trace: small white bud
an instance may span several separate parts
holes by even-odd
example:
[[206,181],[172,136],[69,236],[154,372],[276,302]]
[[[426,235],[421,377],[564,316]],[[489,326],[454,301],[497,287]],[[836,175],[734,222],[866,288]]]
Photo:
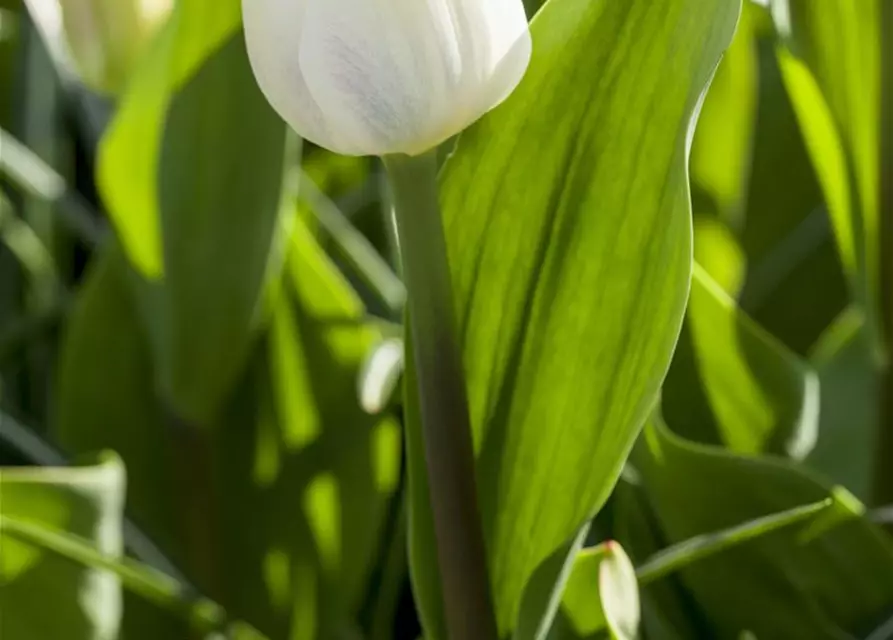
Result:
[[302,137],[323,147],[347,155],[421,154],[456,134],[506,99],[523,77],[531,56],[531,40],[522,0],[243,0],[243,19],[249,56],[261,89],[274,108]]

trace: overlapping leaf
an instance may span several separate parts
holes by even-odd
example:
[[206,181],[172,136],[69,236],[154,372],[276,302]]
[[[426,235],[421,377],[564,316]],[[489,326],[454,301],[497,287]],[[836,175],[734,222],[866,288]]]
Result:
[[656,418],[648,425],[633,457],[655,509],[661,528],[672,543],[762,516],[831,498],[835,503],[809,526],[778,531],[755,542],[704,560],[681,571],[683,582],[691,589],[716,635],[727,638],[748,629],[759,637],[863,637],[888,617],[893,604],[893,548],[883,532],[864,518],[862,505],[842,488],[832,488],[786,462],[777,459],[736,456],[716,448],[688,443],[673,434]]
[[178,3],[172,17],[137,74],[101,146],[98,174],[101,191],[128,259],[148,285],[137,287],[145,301],[140,308],[151,336],[159,386],[172,410],[186,421],[208,423],[244,366],[250,347],[278,220],[285,151],[285,126],[264,99],[251,72],[240,28],[239,1],[184,0]]
[[701,442],[722,444],[734,451],[744,453],[778,452],[801,460],[810,452],[817,438],[820,405],[818,376],[809,366],[758,326],[740,310],[735,302],[700,267],[695,266],[685,328],[663,391],[663,407],[665,418],[684,436]]
[[875,351],[879,346],[878,328],[879,209],[878,205],[880,112],[880,53],[879,2],[875,0],[839,0],[817,3],[806,0],[781,0],[773,4],[776,24],[787,45],[779,50],[779,58],[786,85],[797,113],[823,192],[836,235],[840,255],[850,281],[851,293],[866,315],[868,329]]
[[[235,617],[246,620],[271,637],[305,640],[355,632],[358,616],[377,592],[374,570],[390,521],[390,500],[399,477],[400,449],[398,428],[391,416],[365,417],[355,398],[358,369],[376,333],[362,322],[363,307],[303,225],[289,244],[288,273],[271,301],[271,326],[262,336],[236,392],[227,401],[218,428],[203,433],[169,422],[152,389],[153,363],[128,282],[123,256],[109,253],[95,266],[74,314],[65,343],[55,434],[70,452],[107,447],[118,450],[132,470],[129,503],[136,519],[193,581]],[[179,622],[134,600],[128,602],[125,631],[159,637],[181,637],[185,632]],[[183,443],[193,446],[184,457]]]
[[[691,226],[686,167],[693,112],[722,52],[731,39],[740,4],[734,0],[652,0],[631,2],[555,0],[545,5],[533,23],[534,57],[526,78],[506,103],[463,134],[442,178],[442,197],[479,461],[478,478],[500,634],[508,635],[515,626],[524,589],[534,570],[571,540],[583,522],[603,504],[662,381],[678,332],[688,288]],[[437,582],[422,460],[411,401],[408,406],[413,541],[411,551],[416,590],[429,636],[441,638]]]
[[[0,622],[0,636],[7,638],[69,638],[73,640],[112,640],[117,637],[121,613],[121,587],[114,574],[100,569],[75,565],[35,545],[10,535],[4,535],[0,526]],[[110,557],[120,556],[123,551],[122,521],[125,483],[123,466],[117,457],[109,456],[93,466],[66,468],[28,468],[0,470],[0,515],[53,532],[75,534],[92,541],[99,550]]]

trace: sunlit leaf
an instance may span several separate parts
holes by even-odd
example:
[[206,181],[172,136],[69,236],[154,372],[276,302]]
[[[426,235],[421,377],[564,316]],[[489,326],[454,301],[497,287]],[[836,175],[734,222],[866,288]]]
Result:
[[[692,116],[720,55],[731,39],[740,4],[733,0],[603,2],[555,0],[542,8],[532,26],[535,54],[526,78],[506,103],[463,134],[442,176],[442,198],[479,462],[478,482],[500,635],[509,636],[516,623],[524,590],[534,570],[571,540],[580,527],[607,499],[639,428],[655,398],[677,337],[690,277],[691,225],[686,168]],[[407,399],[413,576],[427,636],[442,639],[436,566],[423,460],[413,403]],[[407,389],[414,389],[414,373],[407,369]]]

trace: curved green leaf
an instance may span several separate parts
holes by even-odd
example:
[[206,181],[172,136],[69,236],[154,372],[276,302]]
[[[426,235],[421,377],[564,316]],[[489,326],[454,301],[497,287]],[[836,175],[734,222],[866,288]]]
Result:
[[657,417],[649,423],[633,456],[664,533],[671,543],[807,504],[832,498],[833,505],[805,526],[782,529],[682,569],[680,574],[708,618],[717,637],[734,637],[745,628],[764,638],[822,638],[858,636],[883,620],[893,606],[893,546],[882,531],[862,517],[864,507],[844,489],[831,487],[782,460],[734,455],[715,448],[689,443],[671,433]]
[[114,574],[100,568],[74,565],[39,546],[14,535],[3,526],[8,518],[58,534],[74,534],[89,540],[105,555],[115,559],[123,554],[122,522],[124,499],[125,471],[120,459],[110,455],[94,466],[63,468],[21,468],[0,470],[0,609],[0,636],[7,638],[69,638],[73,640],[112,640],[117,637],[122,609],[120,583]]
[[820,401],[818,376],[809,366],[753,322],[704,270],[695,265],[685,328],[662,392],[663,414],[680,434],[697,441],[724,445],[737,453],[774,452],[801,459],[810,452],[817,439]]
[[[533,571],[565,544],[607,499],[624,459],[655,398],[677,338],[688,287],[691,259],[691,225],[686,165],[694,112],[724,48],[730,43],[740,6],[736,0],[647,0],[629,1],[551,0],[532,23],[534,54],[527,76],[507,102],[464,133],[442,175],[442,200],[479,462],[478,480],[499,630],[507,636],[516,624],[523,593]],[[408,399],[413,576],[427,635],[442,638],[434,547],[417,421]],[[407,370],[408,389],[414,389],[414,373]]]
[[166,114],[174,95],[197,71],[210,55],[235,33],[240,23],[240,4],[234,1],[198,0],[186,0],[176,3],[175,9],[123,98],[117,114],[101,143],[97,178],[106,206],[130,261],[142,275],[152,279],[160,277],[164,270],[164,264],[159,212],[160,203],[157,182],[164,135]]

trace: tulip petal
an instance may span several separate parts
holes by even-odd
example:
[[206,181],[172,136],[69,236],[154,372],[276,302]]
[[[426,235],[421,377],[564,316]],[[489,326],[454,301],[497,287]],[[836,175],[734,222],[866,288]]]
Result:
[[478,95],[479,100],[475,107],[475,120],[504,101],[513,92],[524,76],[532,56],[532,41],[523,4],[515,0],[488,0],[484,2],[473,0],[464,0],[465,4],[474,4],[480,13],[478,19],[488,33],[490,39],[489,80],[485,90]]
[[410,2],[391,0],[304,0],[306,12],[300,46],[300,64],[306,84],[316,103],[322,107],[328,122],[365,154],[421,153],[460,131],[507,96],[523,75],[530,53],[529,33],[521,0],[414,0]]
[[243,21],[247,48],[251,65],[259,85],[266,98],[285,121],[302,137],[320,146],[348,155],[359,155],[361,151],[350,144],[327,123],[325,115],[313,98],[307,86],[300,64],[301,35],[305,26],[306,9],[310,0],[243,0]]

